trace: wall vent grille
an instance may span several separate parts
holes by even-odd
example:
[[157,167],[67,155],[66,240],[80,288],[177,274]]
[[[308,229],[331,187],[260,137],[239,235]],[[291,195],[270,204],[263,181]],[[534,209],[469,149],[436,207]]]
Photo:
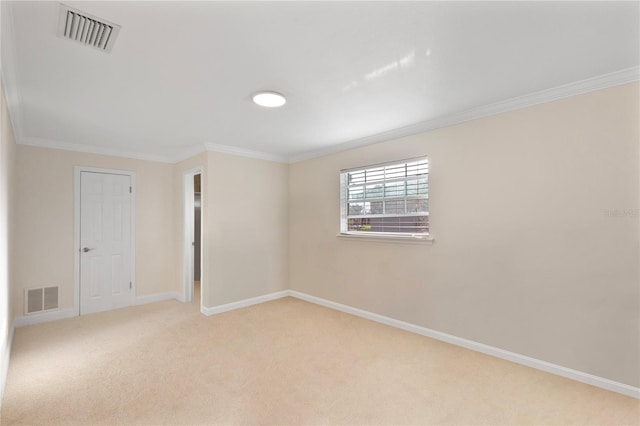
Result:
[[25,289],[25,314],[31,314],[53,310],[58,309],[59,305],[58,295],[59,295],[59,286],[52,286],[50,287]]
[[120,30],[120,26],[102,19],[69,7],[63,4],[60,4],[59,18],[57,36],[78,42],[105,52],[110,52],[115,42]]

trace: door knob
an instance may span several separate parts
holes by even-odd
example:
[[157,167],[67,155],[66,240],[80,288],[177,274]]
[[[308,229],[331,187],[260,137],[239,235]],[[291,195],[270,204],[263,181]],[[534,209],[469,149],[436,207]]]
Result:
[[86,253],[87,252],[92,251],[90,250],[94,250],[96,249],[92,248],[85,247],[81,250]]

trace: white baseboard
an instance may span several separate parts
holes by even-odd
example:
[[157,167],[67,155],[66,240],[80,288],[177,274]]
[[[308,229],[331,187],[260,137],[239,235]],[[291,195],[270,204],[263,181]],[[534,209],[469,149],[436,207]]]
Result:
[[[640,399],[640,388],[526,356],[441,332],[395,319],[292,290],[286,290],[213,307],[202,307],[201,312],[205,315],[209,316],[289,296],[370,320],[459,346],[543,371],[632,397]],[[5,352],[5,360],[9,359],[14,332],[17,327],[51,321],[75,316],[73,308],[40,314],[15,318]],[[177,291],[137,297],[134,303],[137,305],[175,299],[181,300]],[[0,385],[0,397],[4,390],[8,368],[8,361],[3,367]]]
[[178,292],[173,291],[171,292],[159,293],[148,295],[140,296],[136,296],[134,301],[134,305],[140,305],[168,300],[175,300],[182,301],[182,299]]
[[561,366],[487,345],[398,320],[313,296],[290,289],[288,294],[292,297],[384,324],[476,351],[557,375],[632,397],[640,399],[640,388]]
[[[53,321],[77,316],[73,308],[63,309],[38,314],[21,316],[14,319],[14,326],[19,327]],[[180,300],[178,292],[171,292],[161,293],[136,297],[133,303],[134,306],[167,300]]]
[[11,323],[10,330],[8,335],[3,357],[3,361],[1,374],[0,379],[0,412],[4,396],[4,392],[6,385],[12,347],[13,339],[15,331],[15,324]]
[[44,312],[39,314],[29,315],[22,316],[14,318],[14,326],[19,327],[53,321],[72,317],[77,316],[73,308],[67,309],[61,309],[49,312]]
[[230,303],[213,307],[208,307],[202,306],[201,311],[203,314],[208,316],[225,312],[261,303],[285,297],[290,296],[290,291],[288,290],[272,293],[265,295],[242,300],[237,302]]

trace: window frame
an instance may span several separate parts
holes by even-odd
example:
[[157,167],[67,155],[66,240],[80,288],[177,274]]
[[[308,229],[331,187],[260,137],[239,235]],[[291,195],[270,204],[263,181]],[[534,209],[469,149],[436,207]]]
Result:
[[[374,240],[388,242],[426,242],[431,243],[434,241],[432,236],[430,226],[427,233],[405,232],[386,232],[364,231],[356,231],[348,229],[349,214],[348,213],[348,174],[355,171],[363,171],[369,169],[405,164],[418,161],[426,161],[427,167],[426,179],[427,183],[427,192],[425,197],[411,197],[412,199],[429,201],[430,197],[429,184],[429,179],[430,159],[427,155],[374,164],[372,164],[340,170],[340,231],[337,236],[340,238],[349,238],[365,240]],[[402,214],[379,214],[363,215],[362,218],[369,218],[425,216],[429,218],[430,213],[428,203],[426,213],[409,214],[405,212]],[[396,178],[382,179],[377,182],[384,184],[388,182],[401,181],[407,182],[411,177],[406,175],[401,178]],[[405,195],[401,197],[386,197],[384,195],[377,201],[390,201],[399,199],[407,201],[409,196]],[[366,187],[367,182],[363,182],[363,187]]]

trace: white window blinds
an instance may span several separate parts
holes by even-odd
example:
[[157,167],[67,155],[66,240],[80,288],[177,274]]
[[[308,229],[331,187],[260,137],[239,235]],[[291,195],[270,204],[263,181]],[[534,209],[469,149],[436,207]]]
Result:
[[428,206],[428,159],[424,157],[346,170],[341,171],[341,233],[372,233],[414,235],[418,234],[425,235],[429,233]]

